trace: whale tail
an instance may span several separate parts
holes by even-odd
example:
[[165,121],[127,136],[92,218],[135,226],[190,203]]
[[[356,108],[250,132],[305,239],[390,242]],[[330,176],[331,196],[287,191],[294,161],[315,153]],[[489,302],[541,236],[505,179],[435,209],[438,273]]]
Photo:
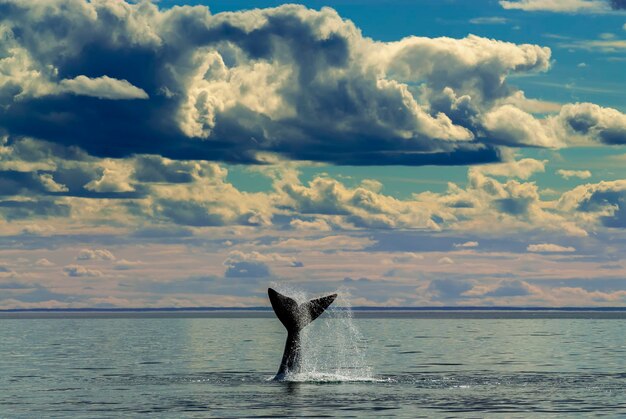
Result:
[[332,303],[336,298],[338,294],[334,294],[327,296],[311,300],[302,304],[298,304],[295,300],[279,293],[271,288],[268,288],[268,294],[272,307],[276,315],[285,327],[289,333],[293,333],[298,332],[322,314]]
[[275,378],[282,379],[290,371],[295,371],[299,368],[300,356],[300,331],[323,313],[325,309],[329,307],[336,298],[338,294],[333,294],[328,296],[315,299],[299,304],[293,299],[281,294],[268,287],[268,295],[273,309],[276,315],[285,327],[288,333],[287,339],[283,356],[279,370]]

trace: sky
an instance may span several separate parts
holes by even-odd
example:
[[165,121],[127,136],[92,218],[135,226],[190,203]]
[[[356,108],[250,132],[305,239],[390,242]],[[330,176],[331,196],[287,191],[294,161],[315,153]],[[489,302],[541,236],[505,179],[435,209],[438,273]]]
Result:
[[338,290],[355,306],[626,306],[626,2],[619,0],[341,0],[283,4],[277,1],[163,1],[0,0],[0,309],[227,306],[267,306],[266,287],[303,290],[316,295]]

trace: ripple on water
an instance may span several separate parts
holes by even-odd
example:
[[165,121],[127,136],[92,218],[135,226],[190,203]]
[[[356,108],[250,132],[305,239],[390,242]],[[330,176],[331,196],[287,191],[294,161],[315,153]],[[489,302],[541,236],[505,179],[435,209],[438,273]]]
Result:
[[[549,320],[457,320],[465,325],[461,333],[456,320],[369,320],[355,321],[367,343],[357,334],[334,335],[335,324],[322,321],[310,336],[314,347],[303,375],[286,382],[271,381],[284,344],[284,330],[271,319],[146,319],[126,321],[122,328],[117,320],[100,320],[80,329],[80,340],[74,327],[63,327],[63,321],[54,322],[34,320],[2,323],[0,331],[3,355],[0,360],[0,417],[131,417],[141,415],[160,417],[212,417],[383,416],[422,417],[466,415],[481,417],[491,413],[514,417],[555,415],[570,416],[587,412],[615,418],[626,413],[626,376],[623,359],[625,322],[608,320],[589,328],[590,323],[565,319]],[[48,352],[47,342],[63,341],[62,349],[69,338],[72,352],[81,356],[58,356]],[[344,344],[344,352],[334,351],[333,342]],[[22,340],[24,329],[30,329],[28,343]],[[477,336],[489,336],[489,346]]]

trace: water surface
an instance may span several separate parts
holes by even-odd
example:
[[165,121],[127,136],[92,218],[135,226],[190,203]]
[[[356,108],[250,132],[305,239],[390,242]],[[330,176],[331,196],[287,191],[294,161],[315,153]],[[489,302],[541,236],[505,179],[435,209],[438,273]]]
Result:
[[286,333],[277,319],[248,312],[245,316],[210,316],[202,318],[138,318],[131,313],[124,318],[110,318],[0,319],[0,417],[219,417],[369,416],[384,417],[483,416],[492,412],[512,417],[596,415],[618,416],[626,414],[626,320],[623,313],[608,319],[590,314],[580,318],[556,318],[552,315],[530,315],[525,318],[510,318],[493,313],[478,319],[460,312],[448,318],[379,315],[349,320],[326,315],[308,327],[306,370],[292,382],[269,381],[278,367]]

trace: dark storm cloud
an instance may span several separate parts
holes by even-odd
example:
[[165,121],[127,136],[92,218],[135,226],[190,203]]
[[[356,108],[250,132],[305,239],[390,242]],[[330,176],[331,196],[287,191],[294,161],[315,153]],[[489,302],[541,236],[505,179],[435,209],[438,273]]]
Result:
[[622,10],[626,9],[626,0],[610,0],[610,4],[613,10]]
[[[475,37],[458,40],[405,39],[397,50],[362,37],[357,28],[330,9],[315,11],[293,5],[272,9],[211,15],[206,7],[183,7],[162,11],[148,2],[135,5],[113,1],[89,3],[75,0],[26,2],[0,0],[0,18],[4,36],[3,56],[10,56],[8,77],[0,87],[0,125],[12,138],[28,136],[67,146],[76,146],[98,157],[124,157],[137,154],[161,155],[174,159],[198,159],[257,164],[257,152],[274,152],[292,159],[356,165],[447,165],[495,162],[501,158],[488,139],[475,139],[473,121],[482,108],[512,92],[502,79],[510,71],[546,70],[550,51],[529,45],[518,46]],[[145,182],[189,182],[188,176],[172,167],[161,173],[158,160],[141,160],[136,177]],[[432,107],[420,107],[403,82],[424,80],[431,91]],[[469,66],[463,55],[480,50],[493,55]],[[429,57],[430,67],[424,68],[422,56]],[[382,55],[379,61],[369,58],[373,53]],[[472,104],[461,94],[471,93]],[[457,99],[449,86],[460,93]]]

